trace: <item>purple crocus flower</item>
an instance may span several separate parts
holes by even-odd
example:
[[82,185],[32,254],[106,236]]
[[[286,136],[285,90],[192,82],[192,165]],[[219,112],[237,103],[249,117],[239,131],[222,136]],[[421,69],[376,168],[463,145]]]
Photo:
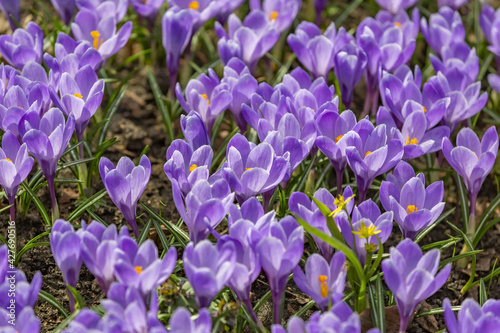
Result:
[[[80,234],[75,232],[73,226],[65,220],[60,219],[55,221],[50,234],[50,244],[54,259],[57,265],[62,272],[63,278],[65,284],[75,288],[79,278],[79,275],[82,262],[81,251],[81,241]],[[73,295],[68,291],[71,311],[74,312],[75,301]]]
[[493,125],[485,132],[481,141],[472,129],[468,128],[464,128],[459,131],[456,141],[457,145],[455,148],[448,138],[444,138],[442,151],[447,161],[452,167],[463,179],[469,195],[471,215],[475,215],[475,209],[477,196],[484,181],[489,174],[494,165],[496,157],[498,152],[499,142],[498,134],[496,129]]
[[311,22],[303,21],[297,27],[294,34],[290,34],[287,39],[292,51],[296,54],[298,59],[304,66],[315,78],[322,77],[327,80],[329,73],[334,65],[333,59],[338,50],[345,44],[353,40],[353,37],[347,34],[343,28],[340,28],[339,34],[337,38],[336,28],[334,23],[330,24],[323,34],[317,25]]
[[440,8],[438,13],[431,14],[428,23],[425,18],[421,18],[421,27],[422,33],[430,47],[439,55],[441,55],[444,49],[455,43],[464,41],[465,37],[465,32],[461,17],[459,12],[445,6]]
[[22,310],[16,313],[15,325],[14,326],[10,320],[10,313],[4,309],[0,309],[0,330],[4,333],[39,333],[41,325],[40,320],[35,314],[34,310],[30,307],[27,307]]
[[[279,324],[272,325],[271,333],[314,333],[323,328],[327,329],[329,332],[340,333],[361,333],[362,331],[360,319],[359,315],[353,311],[346,303],[342,301],[336,304],[328,311],[322,313],[316,312],[311,315],[308,322],[304,322],[302,318],[295,316],[291,317],[287,325],[287,331]],[[367,333],[381,333],[378,329],[374,328],[367,331]]]
[[[495,11],[490,5],[485,5],[482,10],[479,17],[480,25],[484,35],[489,44],[493,44],[495,41],[492,34],[494,26],[498,24],[498,20],[500,16],[500,11]],[[495,30],[498,31],[497,27]]]
[[172,10],[167,10],[162,19],[162,41],[166,54],[166,62],[170,77],[170,84],[169,88],[173,91],[177,79],[180,57],[190,42],[193,31],[193,17],[189,10],[182,10],[177,12]]
[[242,203],[249,198],[258,194],[266,192],[275,187],[282,181],[286,174],[287,170],[287,159],[277,156],[270,144],[264,142],[256,146],[256,145],[250,142],[241,134],[236,134],[229,142],[227,148],[227,166],[223,170],[223,175],[231,188],[236,194],[238,201]]
[[153,23],[159,11],[162,6],[167,0],[151,0],[147,1],[137,0],[129,0],[134,9],[140,16],[144,17]]
[[[305,193],[299,192],[294,192],[290,195],[289,202],[289,207],[292,214],[295,214],[303,220],[315,228],[331,236],[331,233],[324,216],[315,203]],[[328,190],[321,188],[315,192],[313,196],[327,207],[331,212],[338,208],[335,204],[335,198]],[[327,262],[330,262],[335,248],[316,237],[312,236],[321,255],[325,258]],[[347,186],[341,196],[346,199],[354,195],[350,186]],[[351,214],[354,204],[354,200],[349,200],[345,207],[348,213]]]
[[[17,137],[22,138],[20,131],[20,122],[24,115],[32,112],[39,117],[40,109],[37,101],[30,105],[29,102],[28,97],[22,87],[18,85],[14,85],[6,88],[7,90],[3,98],[3,103],[0,104],[0,128],[4,131],[9,131]],[[15,81],[15,76],[13,80]]]
[[34,159],[28,155],[27,145],[24,142],[21,146],[16,136],[9,131],[7,131],[2,138],[2,146],[0,149],[0,173],[0,184],[3,188],[8,199],[9,205],[13,205],[10,209],[10,215],[11,221],[15,221],[15,197],[20,185],[26,178],[32,170]]
[[20,0],[0,0],[0,9],[4,14],[9,21],[10,22],[10,26],[13,31],[17,29],[17,25],[15,21],[10,17],[12,16],[18,23],[20,20]]
[[183,219],[189,230],[190,240],[196,244],[207,238],[211,230],[215,228],[220,223],[227,213],[231,204],[234,202],[234,195],[231,191],[228,184],[225,179],[219,179],[212,183],[204,179],[199,179],[192,187],[189,193],[183,198],[179,185],[175,179],[171,179],[174,202],[179,213]]
[[240,19],[234,14],[230,15],[228,21],[229,33],[226,32],[221,24],[216,21],[215,28],[219,38],[218,45],[218,50],[222,62],[226,65],[232,57],[236,57],[240,59],[249,67],[250,71],[254,71],[258,61],[262,57],[273,47],[278,40],[280,35],[279,30],[275,28],[274,24],[269,23],[265,13],[259,10],[254,10],[247,15],[242,23]]
[[459,9],[465,4],[469,1],[467,0],[438,0],[438,3],[439,7],[445,7],[445,6],[449,7],[454,10],[458,10]]
[[454,75],[449,75],[447,78],[443,73],[439,72],[436,76],[431,77],[424,85],[422,95],[424,100],[423,104],[433,105],[441,102],[445,99],[449,98],[450,102],[445,112],[442,120],[442,124],[448,126],[453,133],[459,123],[470,118],[476,114],[486,105],[489,95],[485,92],[481,94],[481,82],[476,82],[466,86],[467,79],[466,76],[458,71],[453,71]]
[[314,6],[316,13],[316,18],[315,22],[317,26],[320,26],[321,24],[321,17],[323,12],[326,8],[327,2],[327,0],[315,0],[314,2]]
[[367,57],[364,51],[354,43],[349,43],[339,50],[339,52],[335,54],[334,61],[335,67],[334,65],[335,76],[339,82],[342,101],[345,107],[349,108],[353,99],[353,92],[355,87],[361,79],[362,76],[367,64]]
[[76,41],[72,38],[64,33],[60,32],[57,37],[56,43],[54,49],[55,57],[47,53],[44,54],[44,60],[47,65],[53,72],[55,76],[60,77],[63,73],[67,73],[73,77],[75,77],[76,73],[84,66],[88,65],[95,71],[97,71],[102,61],[100,54],[95,48],[93,48],[91,43],[85,40],[80,41]]
[[370,198],[354,208],[350,222],[345,211],[341,211],[337,216],[337,220],[342,234],[347,245],[355,250],[361,265],[365,264],[367,255],[377,252],[379,246],[377,236],[383,244],[388,239],[392,231],[393,212],[392,211],[381,214],[380,209]]
[[224,76],[220,82],[227,84],[232,95],[232,100],[229,107],[235,121],[239,127],[241,132],[244,133],[247,127],[247,123],[244,117],[243,117],[241,109],[243,104],[249,104],[252,94],[256,92],[258,87],[258,83],[255,77],[252,76],[247,66],[238,58],[232,58],[224,68]]
[[434,182],[425,189],[425,177],[422,172],[416,178],[412,167],[407,163],[402,161],[396,167],[393,174],[388,174],[387,181],[383,181],[380,187],[380,200],[385,209],[394,213],[394,219],[398,224],[405,238],[414,239],[418,233],[436,221],[440,215],[444,208],[444,202],[442,202],[444,194],[444,185],[442,181]]
[[311,297],[322,311],[327,311],[328,307],[335,304],[341,300],[343,296],[347,271],[346,260],[345,255],[339,251],[333,257],[329,264],[321,255],[313,254],[307,259],[305,267],[305,274],[298,265],[293,271],[294,275],[294,280],[299,289]]
[[123,157],[119,160],[116,169],[112,162],[105,157],[102,157],[99,163],[99,169],[101,177],[111,199],[123,214],[125,219],[132,229],[137,238],[139,235],[136,213],[138,200],[144,191],[151,175],[151,163],[147,156],[143,155],[140,160],[139,165],[135,166],[133,161],[129,158]]
[[182,132],[184,137],[186,141],[193,150],[196,150],[202,146],[207,145],[211,145],[209,136],[208,135],[206,127],[199,113],[195,111],[191,111],[186,115],[181,115],[180,123]]
[[415,5],[418,1],[419,0],[411,0],[407,1],[403,0],[376,0],[380,7],[394,15],[395,15]]
[[80,9],[75,18],[75,21],[71,25],[72,32],[77,40],[85,40],[91,43],[101,56],[103,64],[111,57],[118,52],[127,43],[132,31],[132,22],[127,22],[116,32],[116,19],[112,15],[116,10],[115,4],[109,0],[101,4],[94,9],[89,9],[85,7]]
[[[82,220],[81,246],[82,250],[81,254],[83,262],[89,270],[96,278],[102,290],[106,294],[111,284],[115,281],[114,264],[116,261],[116,252],[118,235],[116,225],[112,224],[107,228],[101,223],[94,221],[87,226]],[[120,237],[128,237],[128,230],[124,226],[120,232]]]
[[391,14],[390,12],[383,10],[379,11],[375,16],[376,20],[387,26],[396,26],[403,31],[403,37],[405,41],[417,38],[420,28],[420,14],[418,9],[414,8],[411,13],[411,18],[406,11],[400,11],[396,14]]
[[[90,120],[100,106],[104,92],[104,80],[99,80],[94,70],[90,65],[86,65],[77,71],[73,77],[67,73],[63,73],[60,82],[60,90],[61,96],[60,101],[58,97],[54,92],[52,96],[55,104],[60,106],[60,108],[67,116],[72,115],[75,119],[75,130],[78,141],[82,141],[85,130]],[[80,156],[83,160],[83,149],[80,149]]]
[[30,106],[37,101],[39,109],[39,114],[44,115],[53,105],[50,96],[50,89],[56,89],[58,85],[58,77],[51,70],[48,76],[44,67],[40,64],[34,61],[30,61],[23,67],[21,75],[15,76],[15,84],[22,87],[28,97],[28,102]]
[[469,85],[476,81],[479,71],[479,59],[474,48],[471,49],[465,42],[457,42],[442,50],[442,60],[434,55],[430,53],[430,59],[436,73],[440,71],[447,77],[454,75],[452,71],[458,71],[466,78],[465,85]]
[[382,261],[382,269],[386,284],[395,296],[400,316],[400,332],[405,332],[412,315],[419,303],[436,293],[444,284],[448,278],[452,266],[448,264],[437,274],[440,260],[440,253],[438,249],[434,249],[423,255],[422,251],[418,245],[409,239],[405,239],[396,246],[391,248],[389,258]]
[[281,318],[280,309],[281,298],[286,286],[289,275],[298,264],[303,253],[304,243],[304,232],[302,227],[300,227],[293,217],[287,216],[279,222],[272,223],[269,228],[269,234],[261,239],[256,246],[256,251],[262,267],[268,279],[273,299],[274,313],[274,323],[280,323]]
[[0,36],[0,52],[5,60],[10,64],[22,70],[25,64],[30,61],[34,61],[41,64],[43,51],[43,41],[44,37],[41,28],[34,22],[29,22],[26,29],[16,29],[11,36],[6,34]]
[[92,333],[102,332],[106,330],[105,324],[110,322],[104,320],[94,311],[87,308],[82,308],[78,313],[76,317],[69,323],[67,328],[62,332],[67,333],[83,333],[87,332]]
[[500,300],[489,299],[481,307],[473,298],[468,298],[463,301],[457,317],[451,307],[450,299],[446,298],[443,303],[445,321],[448,333],[466,333],[495,332],[498,328],[500,324]]
[[261,6],[260,0],[250,0],[250,7],[252,11],[262,10],[272,25],[277,28],[280,32],[284,32],[292,23],[301,7],[302,1],[300,0],[264,0]]
[[167,161],[164,166],[165,173],[171,182],[176,182],[182,193],[183,197],[186,197],[198,180],[208,180],[211,163],[212,163],[213,153],[211,146],[207,145],[202,146],[195,150],[190,145],[184,141],[176,138],[172,143],[167,150],[167,154],[166,155]]
[[[126,14],[128,7],[129,1],[125,0],[75,0],[77,5],[80,10],[87,9],[93,11],[97,11],[104,8],[108,11],[103,14],[110,15],[114,17],[117,23],[123,19]],[[99,6],[106,3],[106,7],[101,7]]]
[[202,0],[198,1],[182,0],[168,0],[172,11],[177,12],[185,10],[188,11],[193,18],[193,32],[195,32],[202,26],[207,22],[213,18],[222,11],[222,7],[227,5],[225,0]]
[[410,160],[426,154],[441,150],[443,137],[450,137],[450,129],[446,126],[439,126],[429,130],[426,112],[423,111],[421,106],[417,103],[412,103],[409,100],[402,111],[410,109],[410,105],[414,106],[417,110],[411,111],[406,115],[401,132],[387,110],[383,107],[379,108],[377,115],[377,124],[385,124],[388,131],[392,137],[400,140],[404,145],[404,151],[403,160]]
[[148,299],[152,292],[169,278],[175,267],[177,260],[177,253],[175,247],[170,247],[163,258],[159,260],[158,253],[158,249],[152,240],[148,239],[139,246],[133,239],[129,237],[118,239],[118,249],[114,265],[114,272],[116,277],[119,282],[135,289],[139,292],[145,302]]
[[170,328],[169,333],[202,333],[211,332],[212,328],[212,318],[209,311],[204,308],[199,311],[197,319],[193,321],[190,313],[187,309],[183,307],[179,307],[173,312],[171,317],[169,323]]
[[218,116],[227,109],[232,100],[232,96],[228,84],[221,82],[216,73],[210,68],[207,75],[202,73],[197,79],[193,79],[188,82],[185,91],[186,99],[184,98],[180,84],[177,83],[175,91],[180,104],[187,113],[193,110],[198,112],[203,120],[208,131],[208,135],[211,136],[211,132]]
[[204,240],[195,245],[191,241],[184,250],[183,259],[185,272],[187,277],[193,288],[199,308],[208,308],[212,300],[225,285],[232,275],[236,256],[234,244],[229,242],[218,248],[208,240]]
[[396,139],[389,140],[387,136],[386,127],[384,124],[374,127],[370,121],[364,119],[358,122],[358,131],[352,134],[352,143],[346,149],[346,155],[349,166],[355,175],[358,188],[360,204],[365,200],[366,194],[375,177],[388,171],[394,167],[401,159],[404,153],[403,145],[400,140]]
[[27,113],[21,121],[24,128],[23,140],[26,144],[29,152],[36,158],[48,183],[52,206],[53,221],[57,220],[59,213],[55,191],[54,180],[56,175],[58,162],[65,150],[73,133],[75,125],[74,117],[70,116],[66,122],[63,114],[59,109],[53,108],[43,115],[41,119],[36,116],[30,117]]
[[74,14],[76,9],[76,5],[75,0],[51,0],[51,2],[54,7],[65,24],[68,24],[71,20]]
[[315,142],[318,148],[327,156],[336,172],[337,178],[337,193],[341,194],[342,184],[342,179],[345,168],[347,164],[346,149],[353,141],[354,132],[356,132],[359,126],[363,126],[363,121],[358,127],[356,117],[351,110],[346,110],[339,115],[337,112],[325,111],[316,120],[318,135]]

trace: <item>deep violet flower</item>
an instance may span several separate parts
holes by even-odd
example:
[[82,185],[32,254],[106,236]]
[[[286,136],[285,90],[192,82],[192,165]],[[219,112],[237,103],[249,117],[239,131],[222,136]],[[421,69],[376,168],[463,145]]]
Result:
[[15,197],[20,185],[26,178],[32,170],[34,159],[28,155],[27,145],[24,142],[21,146],[16,136],[9,131],[7,131],[2,138],[2,146],[0,149],[0,184],[3,188],[8,199],[9,205],[13,205],[10,209],[10,215],[11,221],[15,221]]
[[232,95],[232,100],[229,107],[235,121],[239,127],[241,132],[244,133],[247,127],[247,123],[244,117],[243,117],[241,109],[243,104],[250,104],[250,99],[253,93],[257,92],[258,84],[257,79],[253,76],[247,66],[238,58],[232,58],[224,68],[224,76],[220,82],[227,84]]
[[75,0],[51,0],[51,2],[54,7],[65,24],[68,24],[71,20],[76,9],[76,4]]
[[347,245],[356,251],[357,256],[362,266],[365,264],[367,255],[377,252],[379,246],[377,236],[383,244],[388,239],[392,231],[393,212],[386,212],[381,214],[380,209],[370,198],[359,205],[354,207],[350,222],[346,212],[342,211],[337,215],[336,220],[339,225],[342,234]]
[[465,79],[464,85],[468,85],[474,83],[478,77],[479,69],[479,59],[474,48],[471,49],[465,42],[457,42],[442,50],[442,60],[438,57],[430,53],[430,59],[436,73],[440,71],[447,77],[453,76],[455,71],[459,71]]
[[85,40],[91,43],[94,48],[100,53],[102,60],[104,64],[110,57],[118,52],[127,43],[132,31],[132,22],[127,22],[116,32],[116,26],[117,22],[113,14],[116,10],[115,4],[109,0],[101,4],[94,9],[82,8],[77,14],[74,21],[71,25],[72,32],[77,40]]
[[369,121],[363,118],[358,124],[359,131],[353,133],[353,143],[346,148],[346,154],[348,163],[355,176],[358,188],[360,204],[365,200],[366,194],[375,177],[388,171],[394,167],[401,159],[404,153],[403,145],[400,140],[396,139],[389,140],[386,131],[386,126],[382,124],[376,127]]
[[216,73],[210,68],[207,75],[203,73],[197,79],[193,79],[189,81],[185,89],[186,98],[184,98],[180,84],[176,84],[175,92],[181,106],[187,112],[193,110],[199,113],[205,124],[209,135],[210,136],[217,117],[227,109],[232,100],[232,96],[228,84],[221,82]]
[[190,312],[184,307],[178,307],[173,313],[169,321],[170,328],[169,333],[206,333],[211,332],[212,328],[212,318],[208,310],[204,308],[199,311],[197,320],[192,321]]
[[4,309],[0,309],[0,330],[4,333],[36,333],[40,332],[41,323],[39,318],[35,314],[34,309],[30,307],[26,307],[22,310],[16,315],[15,326],[10,321],[9,312],[5,311]]
[[286,286],[289,275],[298,264],[303,253],[304,245],[304,232],[302,227],[300,227],[293,217],[287,216],[279,222],[275,222],[270,225],[268,235],[262,238],[256,246],[256,250],[262,267],[268,279],[273,299],[274,315],[274,323],[280,323],[281,318],[280,309],[281,298]]
[[215,29],[219,38],[218,45],[218,49],[221,60],[223,64],[227,64],[231,58],[236,57],[240,59],[249,67],[250,71],[254,70],[259,59],[265,55],[275,44],[279,40],[280,32],[273,24],[269,23],[265,13],[259,10],[255,10],[250,12],[245,18],[243,22],[234,14],[230,15],[228,21],[229,30],[227,34],[221,23],[215,22]]
[[183,11],[188,11],[193,18],[193,32],[195,32],[202,26],[211,19],[223,11],[225,6],[227,6],[227,0],[203,0],[199,1],[183,0],[168,0],[169,4],[172,8],[168,11],[178,12]]
[[144,1],[140,0],[130,0],[130,2],[136,12],[141,16],[147,18],[150,22],[154,23],[154,21],[159,11],[162,6],[167,0],[148,0]]
[[430,47],[439,55],[441,55],[444,49],[455,43],[464,41],[465,37],[465,30],[459,12],[445,6],[440,8],[438,12],[431,15],[428,23],[425,18],[421,18],[421,27],[422,33]]
[[191,241],[184,250],[183,259],[185,272],[188,279],[193,288],[195,294],[197,305],[201,308],[208,308],[213,299],[217,294],[226,284],[231,277],[234,269],[234,264],[236,256],[234,244],[229,241],[219,248],[214,245],[208,240],[204,240],[195,245]]
[[236,134],[229,142],[227,148],[227,165],[223,170],[223,175],[231,188],[234,191],[239,202],[242,203],[250,197],[271,190],[281,182],[285,176],[287,171],[287,159],[277,156],[270,144],[264,142],[257,145],[250,142],[241,134]]
[[315,0],[314,2],[314,6],[316,13],[316,19],[315,21],[316,25],[320,26],[321,24],[321,17],[323,12],[326,8],[327,2],[327,0]]
[[[29,102],[28,96],[21,86],[17,85],[14,85],[6,88],[6,91],[3,97],[3,103],[0,103],[0,128],[4,131],[9,131],[17,137],[17,138],[22,139],[22,135],[20,129],[20,122],[24,115],[31,112],[35,113],[39,119],[40,109],[37,101],[30,105]],[[10,77],[12,81],[16,81],[16,76]]]
[[80,10],[85,9],[83,8],[93,11],[97,11],[104,8],[98,6],[107,3],[105,8],[109,11],[104,14],[109,15],[114,17],[117,23],[123,19],[126,14],[129,5],[129,1],[125,0],[75,0],[77,5]]
[[418,1],[419,0],[411,0],[407,1],[403,0],[376,0],[376,1],[380,6],[383,9],[389,12],[394,15],[395,15],[415,5]]
[[3,34],[0,38],[0,52],[5,60],[10,64],[20,69],[23,69],[24,65],[30,61],[34,61],[41,64],[43,51],[43,41],[44,37],[41,28],[34,22],[29,22],[25,30],[20,28],[15,30],[12,35]]
[[295,18],[301,7],[302,1],[300,0],[264,0],[262,4],[260,0],[250,0],[250,7],[252,11],[260,10],[261,9],[271,24],[281,32],[284,32],[291,24]]
[[353,98],[353,92],[355,87],[361,79],[362,75],[366,68],[367,62],[367,57],[364,51],[354,43],[348,43],[335,54],[334,61],[335,66],[334,67],[335,75],[339,83],[342,101],[345,107],[349,108]]
[[439,7],[445,7],[445,6],[449,7],[454,10],[457,10],[469,1],[467,0],[438,0],[438,3]]
[[448,138],[444,138],[442,151],[447,161],[452,167],[463,179],[469,195],[471,215],[475,215],[475,209],[477,196],[484,181],[493,167],[498,152],[499,142],[498,134],[496,129],[493,125],[485,132],[481,141],[473,130],[469,128],[464,128],[459,131],[456,141],[456,147],[454,147]]
[[448,333],[470,333],[495,332],[498,328],[500,324],[500,300],[488,299],[481,307],[474,299],[468,298],[463,301],[457,317],[451,307],[450,299],[446,298],[443,303],[445,321]]
[[55,191],[54,180],[56,175],[58,162],[65,150],[73,133],[75,125],[74,117],[70,116],[66,122],[63,114],[59,109],[53,108],[43,115],[41,119],[35,113],[26,114],[21,120],[24,130],[23,140],[26,144],[29,152],[36,158],[48,183],[52,206],[52,220],[54,221],[59,217],[59,213]]
[[[289,202],[289,207],[292,214],[295,214],[313,227],[330,236],[332,236],[326,220],[323,214],[317,206],[315,202],[308,197],[305,193],[299,192],[294,192],[290,195]],[[322,203],[331,211],[335,211],[338,207],[335,205],[336,199],[328,190],[321,188],[314,193],[313,197]],[[327,262],[330,262],[335,248],[316,237],[312,236],[321,255],[325,258]],[[347,186],[342,193],[342,197],[346,199],[353,196],[353,192],[350,186]],[[349,200],[346,205],[345,208],[350,215],[354,205],[354,200]]]
[[[80,233],[75,232],[71,223],[61,219],[55,221],[50,234],[50,244],[54,259],[57,265],[62,272],[64,283],[74,288],[75,288],[78,281],[82,262],[81,251],[81,242]],[[75,300],[73,294],[68,290],[71,311],[74,312]]]
[[152,292],[169,278],[173,271],[177,262],[177,253],[175,247],[170,247],[163,258],[158,258],[158,249],[152,240],[148,239],[139,246],[136,241],[131,238],[126,238],[122,237],[118,242],[118,249],[114,265],[115,276],[119,282],[135,289],[139,292],[145,302]]
[[99,163],[99,170],[101,177],[111,199],[123,214],[126,221],[131,227],[136,237],[139,236],[136,213],[138,200],[144,191],[151,175],[151,163],[147,156],[143,154],[137,167],[130,158],[123,157],[119,160],[116,169],[112,162],[105,157],[102,157]]
[[207,145],[211,145],[209,136],[208,135],[206,127],[199,113],[195,111],[191,111],[186,115],[181,115],[180,123],[182,132],[184,137],[186,141],[193,150],[196,150],[202,146]]
[[[320,312],[316,312],[311,315],[308,322],[304,322],[302,318],[296,316],[292,316],[288,322],[286,331],[280,324],[272,325],[271,333],[314,333],[318,331],[332,333],[361,333],[362,331],[360,319],[359,315],[353,311],[346,303],[342,301],[336,304],[328,311],[322,313]],[[378,329],[374,328],[367,331],[367,333],[381,333]]]
[[198,179],[184,199],[179,185],[175,179],[170,181],[172,182],[172,187],[174,203],[189,230],[190,239],[195,245],[207,238],[211,230],[215,228],[222,220],[228,212],[230,206],[234,201],[234,193],[232,193],[228,184],[225,179],[219,179],[211,183],[204,179]]
[[48,76],[44,67],[40,64],[34,61],[30,61],[23,67],[21,75],[13,76],[14,81],[12,85],[19,85],[23,90],[28,99],[28,103],[31,107],[37,101],[37,105],[36,109],[40,116],[44,115],[53,105],[50,95],[50,89],[56,89],[58,85],[58,77],[51,71],[49,71]]
[[440,259],[440,253],[438,249],[434,249],[423,255],[422,251],[418,245],[409,239],[405,239],[396,246],[391,248],[389,258],[382,261],[382,269],[386,284],[395,296],[400,316],[400,332],[405,332],[413,313],[420,302],[431,296],[439,290],[447,280],[451,270],[451,265],[447,264],[438,274],[438,270]]
[[393,174],[388,174],[387,181],[383,181],[380,187],[380,200],[385,209],[394,213],[394,219],[398,224],[405,238],[409,238],[413,240],[419,232],[433,223],[437,220],[444,208],[444,202],[442,202],[444,194],[444,185],[442,181],[434,182],[425,188],[425,176],[420,172],[416,178],[413,169],[410,165],[402,161],[396,167]]
[[345,32],[344,28],[340,28],[338,36],[334,22],[330,24],[323,34],[317,25],[311,22],[303,21],[297,27],[294,34],[290,34],[287,38],[288,43],[296,55],[298,59],[303,65],[315,78],[322,77],[326,80],[334,64],[333,60],[338,50],[348,43],[355,39]]
[[15,20],[20,21],[20,0],[0,0],[0,9],[4,14],[9,21],[12,30],[16,30],[17,26],[16,22],[11,18],[11,14]]
[[293,271],[294,275],[294,280],[299,289],[311,297],[322,311],[326,311],[330,305],[334,305],[341,300],[343,296],[347,271],[346,260],[345,255],[339,251],[333,257],[329,264],[321,255],[313,254],[307,259],[305,267],[305,274],[298,265]]

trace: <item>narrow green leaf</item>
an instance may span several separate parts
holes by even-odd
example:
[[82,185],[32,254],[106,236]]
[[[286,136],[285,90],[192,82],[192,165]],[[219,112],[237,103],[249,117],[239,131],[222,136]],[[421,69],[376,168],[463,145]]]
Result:
[[384,289],[383,291],[381,276],[379,275],[377,276],[376,285],[376,293],[377,301],[378,305],[377,306],[379,310],[378,312],[379,318],[379,324],[378,328],[380,329],[381,333],[385,333],[386,331],[385,322],[386,324],[385,315],[385,298]]
[[434,223],[423,230],[417,235],[414,241],[416,243],[420,242],[428,233],[432,230],[442,221],[452,213],[453,213],[456,208],[457,207],[454,207],[452,208],[443,214],[437,219],[435,223]]
[[480,279],[479,294],[479,302],[482,307],[487,300],[488,299],[487,292],[483,279]]
[[150,214],[150,217],[157,220],[166,227],[179,242],[185,247],[189,241],[189,237],[186,232],[173,223],[165,220],[157,213],[150,207],[146,204],[140,201],[139,200],[139,204],[145,209],[148,214]]
[[76,303],[75,305],[75,309],[82,309],[86,307],[86,305],[85,301],[80,293],[73,287],[69,285],[66,285],[66,286],[71,293],[75,299]]
[[[500,206],[500,194],[498,194],[491,202],[482,217],[478,224],[474,238],[474,239],[473,243],[475,247],[479,241],[484,234],[486,230],[484,230],[488,220],[492,214],[493,214],[496,209],[496,208]],[[480,235],[479,237],[477,236]]]
[[462,217],[464,225],[464,229],[462,230],[468,230],[469,208],[467,192],[465,188],[465,186],[461,178],[457,173],[456,176],[456,184],[460,202],[461,207]]
[[[418,318],[431,315],[435,315],[444,313],[444,309],[442,307],[440,308],[435,308],[425,312],[420,313],[415,316],[415,318]],[[451,309],[455,312],[459,311],[461,308],[461,306],[452,306]]]
[[168,240],[165,234],[161,228],[160,225],[156,219],[152,219],[154,226],[162,244],[163,248],[164,251],[168,250],[169,247]]
[[440,268],[444,267],[446,264],[454,262],[460,260],[460,259],[475,255],[476,254],[483,252],[483,250],[474,250],[476,251],[472,251],[465,253],[453,256],[453,257],[445,259],[440,262],[439,267]]
[[62,332],[62,330],[68,326],[71,321],[77,316],[80,311],[81,310],[75,310],[72,314],[63,320],[52,332],[53,333],[58,333]]
[[97,202],[104,197],[107,193],[106,189],[102,189],[102,190],[96,193],[91,197],[87,199],[83,202],[72,212],[68,218],[68,222],[72,222],[77,218],[89,208],[91,207]]
[[[165,128],[166,129],[169,141],[170,142],[174,140],[174,134],[171,120],[168,112],[166,108],[162,97],[162,93],[155,77],[150,67],[147,67],[147,74],[150,85],[152,91],[157,105],[163,120]],[[174,89],[171,86],[170,89]]]
[[94,220],[101,223],[102,224],[106,227],[108,227],[108,223],[107,223],[102,219],[94,212],[90,209],[87,209],[87,212],[92,218]]
[[64,307],[56,300],[54,296],[47,292],[43,290],[40,290],[39,294],[39,298],[45,301],[51,305],[53,307],[60,312],[63,317],[67,319],[68,315],[64,309]]
[[328,228],[334,237],[339,241],[345,244],[345,243],[344,239],[333,218],[331,215],[331,212],[329,208],[320,201],[312,196],[313,195],[308,194],[308,196],[312,199],[326,219]]
[[128,84],[121,89],[116,97],[108,108],[106,114],[104,115],[104,119],[105,123],[102,127],[99,137],[98,142],[98,146],[102,145],[106,138],[107,133],[111,124],[111,121],[113,117],[117,111],[123,98],[125,95],[126,91],[128,88]]
[[49,226],[51,225],[51,220],[45,208],[41,202],[26,181],[23,182],[23,187],[29,195],[37,208],[45,224]]
[[16,267],[21,258],[25,252],[32,248],[40,246],[50,246],[50,242],[37,242],[29,244],[26,245],[17,253],[15,261],[14,260],[14,264]]
[[141,231],[138,238],[137,237],[137,242],[140,246],[148,237],[149,230],[150,228],[152,223],[152,219],[151,220],[150,218],[144,227]]

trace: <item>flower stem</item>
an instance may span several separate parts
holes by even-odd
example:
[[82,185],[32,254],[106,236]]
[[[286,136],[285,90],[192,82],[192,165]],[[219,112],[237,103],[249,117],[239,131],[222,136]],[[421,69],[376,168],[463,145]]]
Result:
[[264,332],[263,328],[264,328],[262,323],[261,322],[258,318],[257,315],[254,310],[251,303],[250,298],[245,298],[247,299],[242,300],[242,302],[245,306],[255,324]]
[[272,295],[274,311],[274,316],[273,316],[275,325],[276,324],[280,324],[281,322],[281,313],[280,309],[281,305],[281,293],[273,291],[272,290]]
[[47,179],[48,184],[49,188],[50,198],[51,196],[52,212],[52,223],[54,223],[59,217],[59,210],[55,192],[55,187],[54,178],[52,177],[51,179]]
[[336,174],[337,188],[337,195],[341,195],[342,194],[343,176],[343,170],[336,170]]
[[12,195],[14,196],[8,198],[9,204],[9,205],[13,205],[10,208],[10,221],[15,221],[15,195]]

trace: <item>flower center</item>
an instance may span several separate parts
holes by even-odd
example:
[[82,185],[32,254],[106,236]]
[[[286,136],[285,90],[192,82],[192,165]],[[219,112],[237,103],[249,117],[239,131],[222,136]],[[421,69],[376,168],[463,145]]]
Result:
[[189,3],[189,8],[194,10],[198,10],[199,8],[199,2],[197,1],[193,1]]
[[353,234],[355,234],[359,236],[359,238],[361,238],[368,239],[368,238],[377,234],[381,232],[381,230],[377,230],[376,226],[373,224],[367,227],[364,223],[365,222],[361,221],[360,228],[359,226],[357,231],[353,231]]
[[274,11],[271,12],[269,17],[271,21],[275,21],[277,18],[279,14],[278,12]]
[[248,168],[244,169],[247,171],[253,169],[250,167]]
[[422,106],[424,113],[428,112],[426,111],[428,110],[424,107],[426,106]]
[[207,95],[205,94],[200,95],[206,100],[208,105],[210,105],[210,102]]
[[406,211],[407,214],[409,214],[417,211],[419,209],[414,205],[408,205]]
[[411,144],[414,145],[418,143],[418,140],[415,138],[414,138],[410,140],[409,136],[406,141],[405,145]]
[[81,99],[84,97],[79,93],[75,93],[74,96]]
[[344,135],[340,135],[335,138],[335,143],[339,143],[338,142],[343,136]]
[[318,278],[318,282],[319,281],[321,285],[321,295],[324,299],[325,298],[328,296],[328,283],[325,281],[329,278],[328,277],[324,275],[320,275]]
[[343,196],[339,194],[338,196],[339,197],[334,200],[334,204],[337,208],[331,212],[329,216],[333,216],[334,217],[341,211],[342,211],[347,204],[351,199],[355,197],[355,195],[353,195],[345,200]]
[[400,22],[394,22],[394,25],[399,28],[403,27],[402,26]]
[[100,33],[96,30],[93,31],[92,30],[90,34],[93,38],[93,47],[96,49],[100,49],[98,48],[102,45],[103,41],[101,38],[99,41]]
[[141,274],[142,272],[142,266],[135,266],[135,268],[134,268],[137,273],[137,274]]
[[367,151],[365,154],[365,157],[372,153],[371,151]]
[[196,164],[194,164],[190,166],[189,171],[192,172],[198,167]]
[[12,163],[12,160],[8,158],[5,159],[5,160]]

